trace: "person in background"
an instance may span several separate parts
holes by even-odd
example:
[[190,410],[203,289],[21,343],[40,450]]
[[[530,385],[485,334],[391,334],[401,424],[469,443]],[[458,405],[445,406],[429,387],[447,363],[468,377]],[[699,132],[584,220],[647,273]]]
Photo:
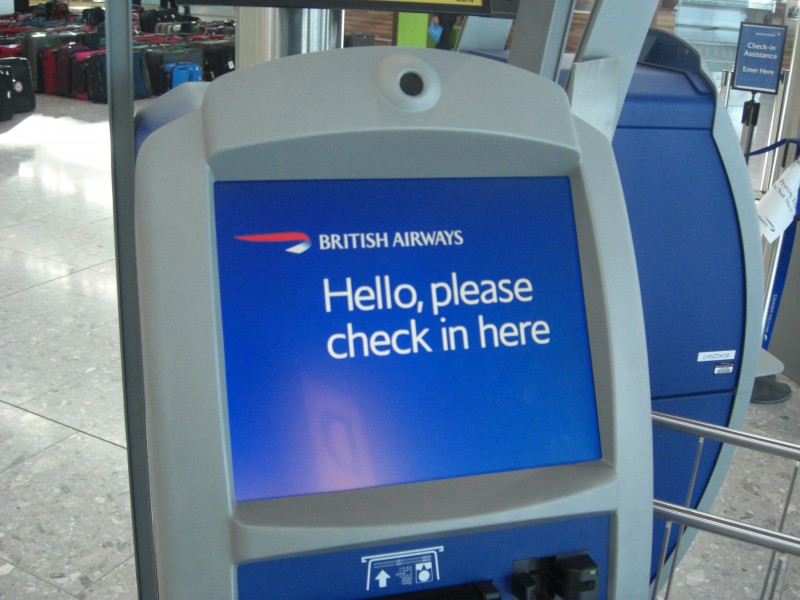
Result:
[[[160,0],[160,8],[170,8],[176,14],[178,14],[178,4],[177,0]],[[184,10],[183,15],[190,15],[190,5],[184,5],[183,8]]]
[[451,39],[453,28],[456,22],[456,16],[451,14],[442,14],[433,16],[434,21],[440,25],[442,29],[441,34],[435,48],[439,48],[437,49],[451,50]]

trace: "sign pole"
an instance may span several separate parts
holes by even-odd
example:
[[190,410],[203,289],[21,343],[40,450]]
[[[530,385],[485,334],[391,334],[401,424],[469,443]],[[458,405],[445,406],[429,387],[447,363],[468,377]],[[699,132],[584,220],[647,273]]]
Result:
[[776,94],[779,86],[786,34],[786,28],[782,26],[775,26],[750,23],[741,23],[735,65],[731,87],[751,92],[751,99],[744,104],[742,118],[742,130],[740,138],[741,147],[745,155],[745,160],[749,162],[748,154],[751,150],[754,131],[757,124],[760,105],[756,100],[756,92]]
[[751,99],[744,103],[741,123],[743,124],[740,138],[740,142],[742,150],[745,156],[745,160],[749,165],[749,154],[752,148],[752,144],[754,132],[757,125],[760,108],[760,103],[756,100],[756,96],[755,92],[751,92]]

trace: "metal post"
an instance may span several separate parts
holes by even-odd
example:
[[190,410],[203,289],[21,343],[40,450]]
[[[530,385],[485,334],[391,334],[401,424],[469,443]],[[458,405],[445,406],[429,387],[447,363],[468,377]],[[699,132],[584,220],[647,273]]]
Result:
[[752,148],[752,142],[755,129],[758,123],[758,119],[760,107],[760,103],[755,98],[755,94],[753,91],[751,99],[744,104],[742,115],[742,130],[740,138],[740,142],[742,150],[745,156],[745,161],[749,163],[749,157],[748,155]]
[[[695,458],[685,501],[684,506],[691,507],[691,502],[695,489],[697,476],[704,447],[705,438],[701,437],[698,440]],[[670,595],[678,560],[681,555],[681,546],[687,527],[682,525],[679,530],[673,554],[673,558],[664,597],[664,600],[669,600]]]
[[517,16],[515,28],[517,34],[513,38],[509,58],[509,64],[531,71],[553,80],[557,80],[559,65],[567,39],[574,1],[561,2],[557,0],[521,3]]
[[721,83],[719,90],[719,95],[722,100],[724,106],[727,108],[729,103],[732,83],[732,70],[726,69],[722,71]]
[[343,46],[343,19],[341,10],[305,9],[284,9],[290,12],[290,28],[288,32],[288,55],[301,54],[332,49]]
[[236,66],[240,68],[291,55],[325,50],[342,47],[344,42],[344,11],[338,10],[315,9],[275,8],[237,7],[237,17]]
[[[798,474],[800,470],[800,462],[795,461],[793,472],[783,509],[781,519],[777,531],[783,532],[791,501],[797,480]],[[770,577],[773,572],[773,568],[777,553],[773,550],[767,571],[761,594],[758,600],[762,600],[765,596]],[[782,555],[779,559],[779,564],[774,576],[772,592],[770,598],[774,597],[775,586],[779,581],[782,564],[780,560],[784,558]]]
[[107,4],[107,32],[109,115],[111,138],[112,177],[120,330],[122,353],[123,385],[134,544],[139,598],[143,600],[156,600],[158,596],[152,529],[149,476],[147,457],[141,340],[139,326],[139,310],[134,231],[134,146],[131,20],[131,0],[116,0]]

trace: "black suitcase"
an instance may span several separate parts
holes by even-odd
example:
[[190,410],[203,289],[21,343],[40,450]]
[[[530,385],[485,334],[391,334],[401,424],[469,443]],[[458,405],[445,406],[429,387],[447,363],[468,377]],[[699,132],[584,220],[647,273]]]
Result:
[[[88,100],[97,103],[108,103],[106,67],[106,53],[97,53],[86,58],[83,72]],[[133,69],[134,99],[144,99],[151,97],[151,89],[147,70],[144,65],[143,53],[134,51],[132,63]]]
[[152,91],[149,75],[145,62],[144,52],[139,50],[134,50],[132,57],[133,76],[134,86],[134,99],[145,99],[151,97]]
[[82,23],[92,26],[96,26],[105,21],[105,10],[101,7],[86,8],[82,12]]
[[350,47],[373,46],[375,45],[375,37],[373,34],[359,33],[350,33],[345,35],[344,43],[344,47]]
[[79,43],[84,31],[82,28],[70,28],[68,29],[46,29],[44,31],[49,40],[49,47],[57,45],[73,43]]
[[191,33],[192,24],[188,22],[161,22],[156,25],[155,32],[156,34],[169,35],[174,34]]
[[11,66],[0,65],[0,121],[6,121],[12,119],[14,115],[13,100],[13,72]]
[[155,33],[157,24],[167,22],[173,22],[177,19],[175,13],[170,9],[151,9],[143,12],[140,16],[140,27],[142,32],[147,33]]
[[209,40],[207,41],[197,41],[189,43],[189,47],[198,48],[202,51],[202,57],[203,77],[205,81],[212,81],[224,74],[234,70],[235,66],[235,45],[233,40]]
[[29,61],[25,58],[19,57],[0,58],[0,65],[5,65],[11,67],[14,81],[12,93],[14,114],[34,111],[36,107],[36,98],[32,80],[32,72]]
[[108,100],[106,78],[106,53],[99,53],[89,56],[85,61],[84,76],[85,80],[87,99],[96,103],[106,103]]
[[179,48],[172,46],[166,47],[152,47],[144,51],[145,62],[151,88],[152,94],[157,96],[169,91],[169,85],[167,76],[163,68],[164,64],[183,62],[191,62],[202,66],[202,51],[198,48]]
[[81,35],[81,43],[92,50],[102,49],[106,47],[106,34],[105,23],[103,22],[95,27],[94,31],[90,31],[86,32]]
[[95,54],[102,53],[106,50],[91,50],[86,52],[76,54],[72,59],[71,72],[71,80],[70,87],[72,96],[81,100],[88,100],[87,65],[88,59]]

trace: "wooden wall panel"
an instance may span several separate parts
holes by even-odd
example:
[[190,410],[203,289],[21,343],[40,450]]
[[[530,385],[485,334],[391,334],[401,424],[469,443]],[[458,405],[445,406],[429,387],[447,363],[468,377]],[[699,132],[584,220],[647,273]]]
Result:
[[375,35],[376,45],[393,45],[395,37],[395,19],[396,15],[394,12],[384,11],[347,10],[345,13],[345,33],[367,33]]

